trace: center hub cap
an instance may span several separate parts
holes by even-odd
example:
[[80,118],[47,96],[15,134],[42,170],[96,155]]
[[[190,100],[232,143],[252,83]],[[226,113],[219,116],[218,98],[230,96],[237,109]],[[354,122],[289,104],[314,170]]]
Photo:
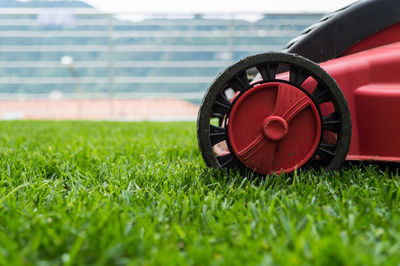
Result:
[[227,124],[229,143],[234,153],[239,160],[250,169],[263,174],[286,172],[291,172],[302,166],[312,158],[318,146],[321,136],[321,120],[318,110],[313,102],[307,94],[298,88],[283,82],[271,82],[258,85],[252,88],[239,97],[233,104]]
[[265,117],[263,124],[263,132],[264,136],[270,140],[275,141],[277,141],[281,139],[287,134],[288,130],[288,125],[286,121],[282,117],[276,116],[270,116],[266,118]]

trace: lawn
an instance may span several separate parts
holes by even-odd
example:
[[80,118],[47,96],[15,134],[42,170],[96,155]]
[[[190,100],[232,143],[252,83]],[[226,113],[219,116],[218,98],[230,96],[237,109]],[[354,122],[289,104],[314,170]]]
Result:
[[347,165],[341,172],[328,175],[319,170],[298,173],[290,177],[284,175],[257,179],[232,173],[227,177],[225,173],[205,168],[198,150],[194,123],[155,123],[91,122],[11,121],[0,123],[0,264],[70,265],[81,264],[119,265],[123,264],[156,265],[192,265],[310,264],[325,265],[396,264],[400,263],[400,180],[397,170],[371,164]]

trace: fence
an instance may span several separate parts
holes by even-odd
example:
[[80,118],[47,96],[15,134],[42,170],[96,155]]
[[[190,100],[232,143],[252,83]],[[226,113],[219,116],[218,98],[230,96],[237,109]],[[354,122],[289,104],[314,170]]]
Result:
[[285,43],[321,16],[320,14],[277,14],[273,15],[257,14],[114,14],[102,13],[93,9],[3,9],[0,12],[0,94],[1,99],[18,98],[34,99],[52,97],[75,98],[108,98],[113,99],[124,98],[173,98],[199,100],[207,87],[219,72],[235,61],[247,55],[281,49]]

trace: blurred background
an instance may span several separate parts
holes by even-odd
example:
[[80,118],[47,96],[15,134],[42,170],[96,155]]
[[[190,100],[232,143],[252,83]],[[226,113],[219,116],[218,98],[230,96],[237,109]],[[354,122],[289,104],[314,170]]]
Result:
[[200,102],[206,90],[217,74],[234,62],[246,56],[262,52],[282,50],[286,43],[324,15],[354,1],[344,0],[333,3],[311,0],[299,1],[283,0],[270,5],[270,1],[248,1],[235,5],[228,1],[206,1],[188,3],[176,1],[147,1],[141,4],[134,1],[105,0],[73,1],[30,1],[0,0],[0,119],[83,119],[106,120],[155,120],[159,121],[186,120],[195,120]]

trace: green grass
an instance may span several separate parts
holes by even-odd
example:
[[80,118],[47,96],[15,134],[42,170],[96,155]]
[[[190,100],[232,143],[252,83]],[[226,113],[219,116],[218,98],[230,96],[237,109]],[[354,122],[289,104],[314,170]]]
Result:
[[347,265],[398,264],[400,260],[400,180],[398,174],[372,164],[348,166],[339,173],[328,175],[320,171],[299,172],[292,177],[280,176],[258,180],[231,173],[229,178],[224,173],[206,168],[198,151],[194,123],[128,123],[106,122],[0,122],[0,264],[30,264],[43,265],[66,264],[134,264],[177,265],[184,264],[205,265],[290,264]]

